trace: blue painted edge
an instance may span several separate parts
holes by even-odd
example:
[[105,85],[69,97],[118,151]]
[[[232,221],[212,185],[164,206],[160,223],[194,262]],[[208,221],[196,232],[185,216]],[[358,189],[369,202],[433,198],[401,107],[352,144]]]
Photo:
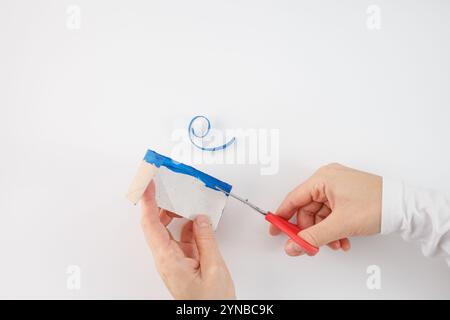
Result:
[[232,186],[227,183],[222,181],[192,167],[174,160],[149,149],[146,153],[144,160],[148,163],[152,164],[159,168],[159,167],[163,166],[174,172],[189,175],[198,179],[202,181],[205,185],[205,186],[217,191],[221,191],[216,188],[218,187],[228,193],[232,190]]

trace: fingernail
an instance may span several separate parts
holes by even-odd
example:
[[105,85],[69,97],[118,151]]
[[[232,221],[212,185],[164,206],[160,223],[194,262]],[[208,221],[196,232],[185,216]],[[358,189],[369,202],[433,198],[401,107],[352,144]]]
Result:
[[297,244],[292,242],[288,246],[289,251],[293,252],[298,254],[303,253],[303,249],[298,246]]
[[208,217],[204,215],[199,215],[198,217],[197,215],[196,222],[199,227],[206,227],[210,225],[210,223]]

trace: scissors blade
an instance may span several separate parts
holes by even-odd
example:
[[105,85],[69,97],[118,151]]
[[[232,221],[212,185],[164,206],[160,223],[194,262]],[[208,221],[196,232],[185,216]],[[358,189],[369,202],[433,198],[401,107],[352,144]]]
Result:
[[248,201],[248,199],[245,199],[241,197],[230,192],[227,192],[216,186],[217,189],[241,202],[247,205],[258,212],[263,215],[267,215],[268,212],[261,209],[255,205]]

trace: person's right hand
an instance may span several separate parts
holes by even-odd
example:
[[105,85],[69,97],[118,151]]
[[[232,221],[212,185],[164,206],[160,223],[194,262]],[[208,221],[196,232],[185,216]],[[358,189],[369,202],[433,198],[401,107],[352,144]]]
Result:
[[[382,177],[349,168],[338,164],[330,164],[319,169],[309,179],[289,193],[278,209],[276,214],[288,220],[296,214],[298,226],[303,230],[298,234],[303,239],[318,247],[326,244],[334,250],[342,249],[346,251],[350,249],[350,243],[347,237],[376,234],[380,232],[381,224]],[[291,256],[301,255],[305,252],[296,244],[292,240],[288,240],[285,246],[286,253]],[[270,233],[274,235],[278,235],[281,231],[271,224]]]

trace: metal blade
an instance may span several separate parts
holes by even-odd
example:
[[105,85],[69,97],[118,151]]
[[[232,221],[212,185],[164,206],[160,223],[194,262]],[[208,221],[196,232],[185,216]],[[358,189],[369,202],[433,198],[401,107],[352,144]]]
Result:
[[216,188],[226,194],[247,205],[258,212],[263,215],[267,215],[267,211],[265,211],[256,206],[248,201],[248,199],[241,198],[241,197],[234,194],[230,192],[227,192],[216,186]]

